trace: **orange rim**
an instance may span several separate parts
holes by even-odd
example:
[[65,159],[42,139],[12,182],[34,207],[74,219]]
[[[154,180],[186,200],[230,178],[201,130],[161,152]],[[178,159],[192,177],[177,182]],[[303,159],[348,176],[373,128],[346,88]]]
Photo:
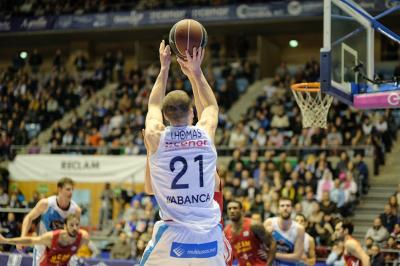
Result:
[[296,91],[303,92],[319,92],[320,90],[320,83],[318,82],[311,82],[309,83],[303,83],[293,84],[291,85],[291,89]]

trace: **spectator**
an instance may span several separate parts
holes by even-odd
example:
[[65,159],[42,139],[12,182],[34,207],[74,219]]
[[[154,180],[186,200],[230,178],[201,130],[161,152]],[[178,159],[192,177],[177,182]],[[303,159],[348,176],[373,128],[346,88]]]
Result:
[[[5,237],[8,238],[14,238],[20,236],[20,231],[19,226],[16,220],[15,215],[15,214],[10,212],[7,216],[7,220],[2,222],[0,224]],[[5,251],[10,251],[12,250],[12,246],[8,245],[5,245],[4,248]]]
[[113,204],[114,194],[111,188],[111,184],[110,183],[106,183],[103,191],[102,192],[100,199],[101,199],[100,218],[99,223],[99,230],[103,230],[101,229],[105,227],[103,226],[108,226],[109,222],[112,218],[112,212]]
[[400,201],[400,182],[397,187],[397,190],[395,194],[393,195],[396,197],[398,204]]
[[330,195],[328,191],[324,191],[322,195],[322,199],[320,203],[320,207],[321,211],[325,213],[325,214],[329,214],[329,215],[333,214],[337,212],[337,209],[335,203],[330,200]]
[[336,204],[337,209],[339,209],[339,210],[343,207],[344,207],[346,201],[346,197],[345,192],[342,188],[340,178],[339,180],[338,178],[334,180],[334,187],[331,191],[330,194],[330,198],[332,202]]
[[0,207],[4,207],[8,206],[9,201],[9,197],[8,195],[4,189],[4,188],[1,184],[0,186]]
[[228,146],[231,148],[239,147],[243,147],[246,143],[246,136],[244,132],[244,127],[242,123],[238,123],[233,132],[231,133]]
[[28,203],[28,208],[34,208],[39,201],[40,199],[39,193],[38,191],[34,191],[33,194],[32,198]]
[[79,51],[74,61],[74,64],[77,71],[80,72],[86,71],[88,62],[87,58],[84,54],[83,52]]
[[130,259],[131,255],[131,249],[129,241],[126,233],[125,232],[121,232],[118,239],[113,246],[111,250],[111,258],[114,259],[126,259],[124,260]]
[[371,248],[371,252],[370,256],[371,266],[380,266],[385,265],[385,260],[383,255],[380,250],[380,246],[376,244],[373,244]]
[[62,66],[64,62],[63,61],[62,54],[60,49],[57,49],[55,55],[53,59],[53,67],[58,71],[60,71]]
[[309,219],[315,207],[313,207],[317,204],[314,198],[314,195],[312,191],[308,191],[307,193],[306,191],[306,197],[301,203],[303,211],[304,216],[305,215],[307,219]]
[[42,56],[38,51],[37,49],[34,49],[33,52],[29,58],[29,63],[31,67],[33,73],[38,73],[41,65],[42,65],[43,60]]
[[320,201],[322,200],[322,196],[324,192],[328,192],[332,190],[334,187],[334,183],[332,179],[332,175],[330,171],[327,169],[325,169],[323,173],[322,179],[319,182],[318,180],[317,195],[317,200]]
[[360,188],[360,192],[363,194],[367,194],[369,187],[369,172],[368,168],[366,164],[363,160],[363,156],[361,153],[357,153],[355,157],[355,167],[358,169],[359,173],[359,177],[361,180],[362,188]]
[[388,201],[394,215],[398,215],[400,213],[399,210],[399,205],[397,199],[397,197],[393,195],[394,196],[390,196],[389,201]]
[[393,211],[390,205],[388,204],[387,203],[384,207],[384,212],[380,214],[380,218],[384,227],[389,231],[387,232],[393,232],[394,228],[395,225],[397,221],[397,217],[393,214]]
[[389,234],[386,228],[382,226],[382,222],[380,218],[378,217],[377,216],[374,220],[374,222],[373,227],[369,228],[366,233],[365,238],[371,237],[374,241],[376,243],[380,245],[381,246],[383,246],[389,236]]
[[[387,242],[384,247],[384,249],[393,250],[397,250],[400,248],[400,244],[397,244],[395,240],[392,236],[390,236],[387,241]],[[391,263],[391,262],[395,261],[398,256],[399,255],[394,252],[387,252],[385,256],[385,260],[387,263]]]

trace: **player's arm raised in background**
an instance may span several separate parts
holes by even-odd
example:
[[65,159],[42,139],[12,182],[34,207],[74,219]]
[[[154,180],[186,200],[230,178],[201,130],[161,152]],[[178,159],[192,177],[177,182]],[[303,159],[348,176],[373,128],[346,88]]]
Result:
[[163,40],[160,45],[159,52],[161,66],[160,68],[160,72],[153,87],[149,97],[148,107],[148,111],[146,116],[145,127],[145,138],[148,144],[148,153],[153,154],[157,149],[159,142],[160,135],[164,128],[162,112],[162,102],[165,96],[167,82],[169,69],[171,61],[171,53],[169,45],[165,45],[165,41]]
[[303,227],[299,226],[298,229],[297,236],[296,240],[294,244],[294,251],[295,252],[286,254],[287,253],[276,253],[276,258],[280,260],[297,262],[300,261],[301,261],[304,250],[303,246],[304,244],[304,236],[305,232]]
[[1,234],[0,237],[0,244],[19,245],[31,245],[29,246],[36,245],[44,245],[48,247],[52,246],[51,245],[53,235],[53,231],[44,234],[40,236],[30,237],[26,237],[8,238],[4,238]]
[[190,55],[188,51],[186,51],[186,56],[187,60],[178,59],[179,64],[184,66],[189,72],[196,89],[198,93],[198,98],[202,107],[201,116],[198,121],[197,125],[204,129],[209,135],[212,140],[214,140],[215,133],[218,123],[218,105],[214,94],[210,86],[205,78],[203,73],[201,69],[201,64],[203,60],[204,56],[204,51],[201,47],[199,48],[193,47],[193,56]]
[[347,240],[345,243],[345,248],[347,251],[347,252],[361,260],[363,266],[364,265],[370,265],[370,258],[357,241],[350,239],[352,240]]
[[[274,257],[279,260],[290,261],[296,262],[301,261],[303,253],[304,238],[304,234],[305,232],[303,227],[299,226],[298,229],[297,237],[295,242],[294,251],[295,252],[287,254],[285,253],[281,253],[277,252]],[[272,225],[272,221],[271,219],[267,219],[264,223],[264,228],[269,232],[272,234],[273,229]]]
[[272,236],[270,232],[266,231],[262,224],[254,224],[252,225],[251,226],[251,230],[256,237],[262,244],[263,247],[266,254],[266,264],[267,266],[271,266],[275,258],[276,248],[276,243]]
[[[28,214],[24,217],[21,230],[21,237],[25,237],[28,233],[31,227],[33,221],[41,215],[46,211],[48,207],[48,203],[47,199],[41,199],[36,205]],[[17,248],[21,252],[23,248],[23,245],[18,243]]]

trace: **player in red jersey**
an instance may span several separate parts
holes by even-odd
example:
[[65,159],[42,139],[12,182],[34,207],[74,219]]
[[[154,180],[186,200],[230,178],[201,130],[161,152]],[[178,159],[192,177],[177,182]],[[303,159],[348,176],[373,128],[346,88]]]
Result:
[[46,249],[40,260],[40,266],[67,266],[72,256],[77,253],[78,249],[83,245],[89,243],[89,236],[87,232],[79,229],[80,225],[80,219],[78,215],[74,213],[67,216],[64,221],[64,230],[57,230],[48,232],[40,236],[34,237],[5,238],[0,234],[0,243],[12,245],[22,244],[23,245],[37,245],[37,244],[46,246]]
[[225,230],[225,234],[231,244],[233,251],[233,257],[238,260],[240,266],[260,266],[271,265],[275,258],[276,244],[270,233],[265,230],[262,224],[252,224],[251,219],[243,217],[242,204],[238,201],[232,201],[228,203],[228,217],[232,223],[226,226]]
[[352,237],[352,233],[355,226],[349,221],[340,221],[336,224],[333,238],[344,241],[344,258],[346,266],[370,266],[370,259],[366,252],[363,249],[361,245],[357,240]]

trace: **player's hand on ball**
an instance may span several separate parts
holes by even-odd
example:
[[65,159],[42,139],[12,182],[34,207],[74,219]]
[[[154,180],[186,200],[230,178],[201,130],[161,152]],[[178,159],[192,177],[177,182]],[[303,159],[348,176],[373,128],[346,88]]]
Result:
[[192,57],[188,51],[186,51],[186,61],[182,60],[178,58],[178,62],[179,64],[184,66],[185,67],[185,71],[188,71],[188,74],[192,75],[196,75],[196,76],[201,74],[201,64],[204,58],[204,51],[205,50],[200,47],[198,48],[194,47],[193,50],[193,55]]
[[161,43],[160,42],[159,54],[160,58],[161,68],[169,68],[171,61],[171,52],[170,47],[169,45],[165,45],[165,41],[163,39]]

